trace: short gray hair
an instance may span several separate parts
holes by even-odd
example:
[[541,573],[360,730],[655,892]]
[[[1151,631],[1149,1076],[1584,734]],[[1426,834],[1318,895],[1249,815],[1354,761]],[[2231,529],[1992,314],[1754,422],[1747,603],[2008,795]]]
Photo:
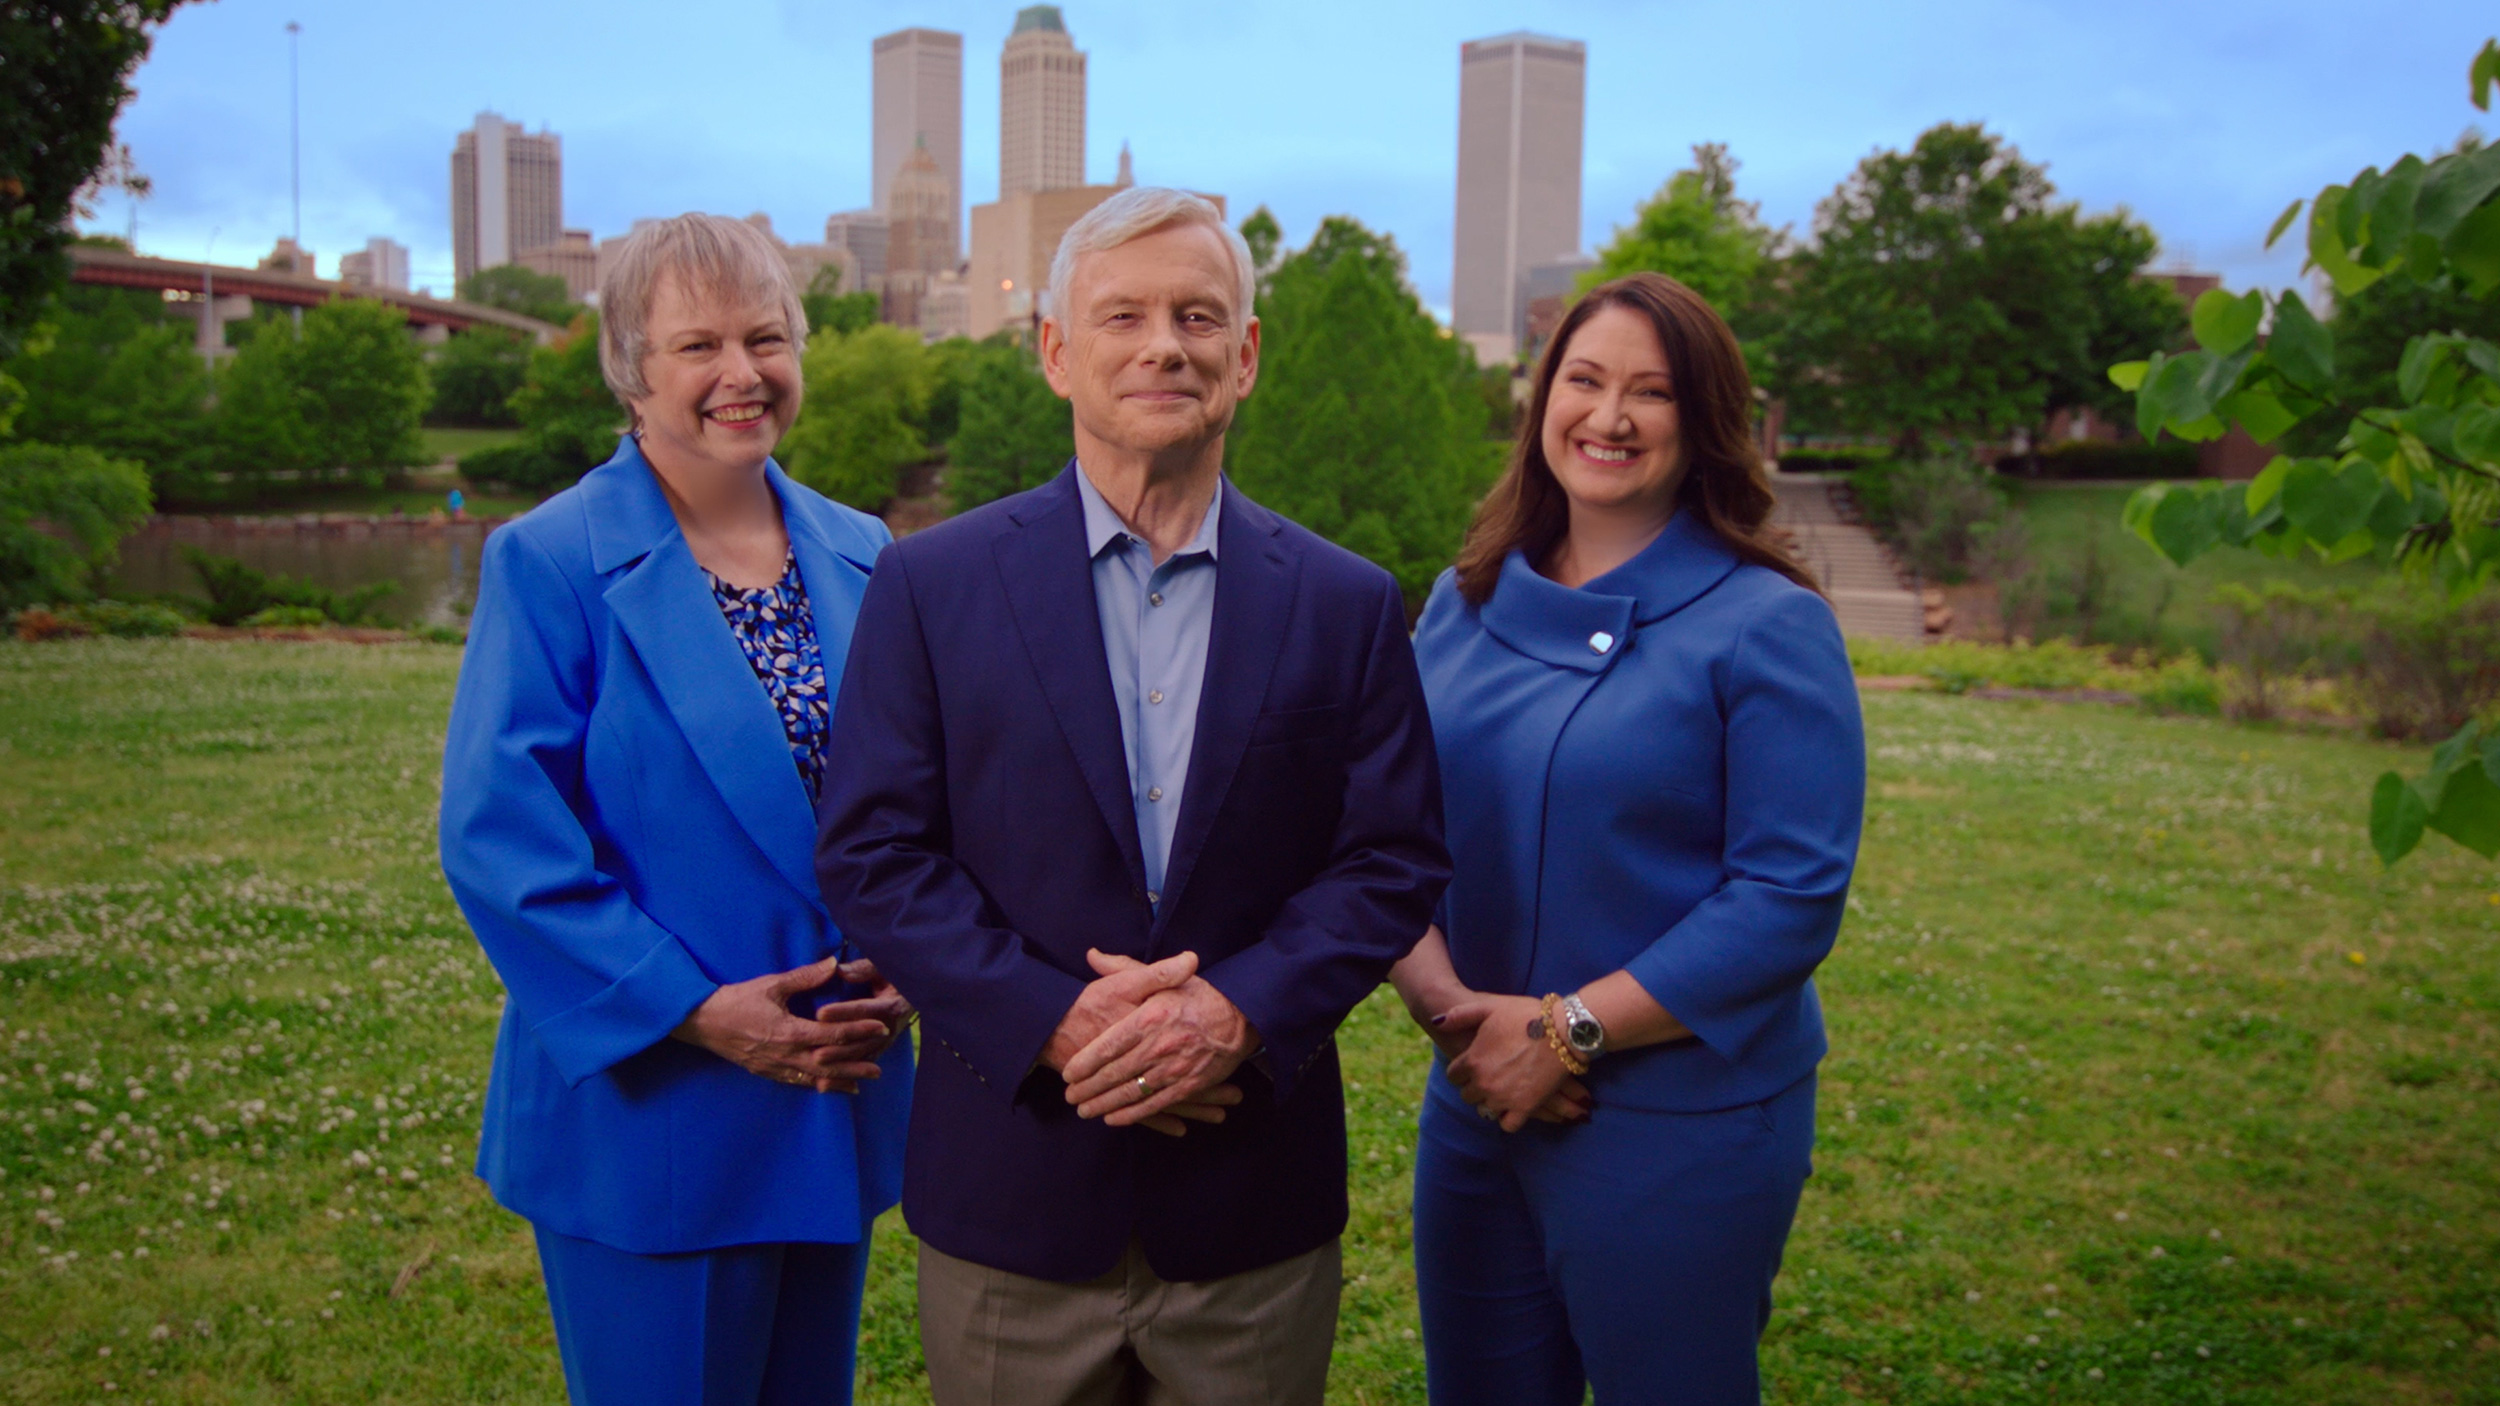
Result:
[[1250,250],[1240,233],[1228,225],[1212,203],[1193,193],[1171,188],[1140,186],[1122,191],[1084,215],[1066,231],[1051,264],[1042,315],[1055,320],[1063,316],[1077,258],[1083,255],[1108,250],[1164,228],[1179,225],[1205,225],[1221,234],[1235,268],[1238,294],[1237,314],[1245,320],[1254,313],[1256,274]]
[[659,283],[669,274],[677,275],[691,293],[779,306],[786,320],[793,354],[803,351],[808,325],[804,307],[781,252],[767,235],[747,222],[705,213],[690,213],[638,224],[599,278],[600,364],[605,383],[621,401],[649,394],[642,367],[649,350],[648,324]]

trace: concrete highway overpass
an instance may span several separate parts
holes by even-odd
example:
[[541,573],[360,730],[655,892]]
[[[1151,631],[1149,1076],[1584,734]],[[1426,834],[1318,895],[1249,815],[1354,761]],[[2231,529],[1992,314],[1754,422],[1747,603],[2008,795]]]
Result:
[[138,255],[96,246],[72,245],[69,249],[72,282],[153,290],[181,295],[177,301],[192,305],[187,314],[200,320],[203,346],[223,348],[222,324],[250,313],[253,302],[305,308],[345,297],[369,298],[404,309],[414,331],[432,340],[475,326],[499,327],[547,344],[563,330],[555,325],[497,308],[454,299],[440,299],[399,290],[355,285],[282,271],[212,265]]

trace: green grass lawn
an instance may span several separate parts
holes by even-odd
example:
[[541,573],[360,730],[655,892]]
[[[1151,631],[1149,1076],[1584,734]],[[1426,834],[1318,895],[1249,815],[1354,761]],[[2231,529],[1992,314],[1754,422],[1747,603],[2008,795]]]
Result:
[[[1823,1074],[1820,1144],[1764,1353],[1776,1402],[2500,1403],[2500,872],[2439,840],[2391,875],[2367,855],[2358,819],[2373,775],[2420,759],[2380,744],[2095,708],[1870,695],[1871,817],[1852,917],[1822,981],[1834,1048]],[[468,1173],[500,992],[433,870],[437,751],[457,656],[445,647],[85,641],[0,649],[0,1400],[221,1402],[556,1401],[562,1391],[526,1227],[492,1206]],[[1333,1399],[1364,1403],[1422,1401],[1405,1222],[1424,1042],[1376,997],[1345,1031],[1355,1203]],[[882,1228],[862,1360],[866,1400],[921,1400],[905,1231]]]
[[2369,559],[2329,566],[2310,555],[2287,561],[2244,550],[2216,549],[2180,569],[2121,525],[2121,512],[2134,487],[1999,480],[2007,486],[2029,532],[2031,562],[2045,584],[2049,609],[2046,628],[2063,633],[2079,632],[2084,623],[2080,600],[2095,572],[2100,602],[2092,608],[2091,637],[2100,642],[2153,646],[2169,653],[2192,648],[2211,656],[2215,627],[2207,600],[2214,586],[2227,582],[2254,585],[2275,579],[2306,587],[2364,586],[2384,574],[2381,565]]
[[426,426],[420,431],[427,456],[433,462],[454,461],[473,452],[514,442],[523,432],[516,428],[479,428]]

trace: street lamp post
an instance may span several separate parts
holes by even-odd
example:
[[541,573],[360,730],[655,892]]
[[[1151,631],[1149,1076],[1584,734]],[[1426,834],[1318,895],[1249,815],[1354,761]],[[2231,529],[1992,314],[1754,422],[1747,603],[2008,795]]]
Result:
[[221,231],[221,225],[212,228],[203,262],[203,301],[200,323],[200,341],[202,354],[207,367],[213,374],[217,344],[219,340],[213,279],[213,254],[215,241]]

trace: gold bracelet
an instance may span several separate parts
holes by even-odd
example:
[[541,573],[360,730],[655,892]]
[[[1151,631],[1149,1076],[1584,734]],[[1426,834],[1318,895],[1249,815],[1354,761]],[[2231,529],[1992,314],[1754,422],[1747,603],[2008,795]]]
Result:
[[1576,1077],[1589,1073],[1590,1065],[1578,1056],[1561,1038],[1555,1012],[1561,996],[1557,993],[1548,993],[1542,1000],[1542,1021],[1546,1041],[1569,1073]]

